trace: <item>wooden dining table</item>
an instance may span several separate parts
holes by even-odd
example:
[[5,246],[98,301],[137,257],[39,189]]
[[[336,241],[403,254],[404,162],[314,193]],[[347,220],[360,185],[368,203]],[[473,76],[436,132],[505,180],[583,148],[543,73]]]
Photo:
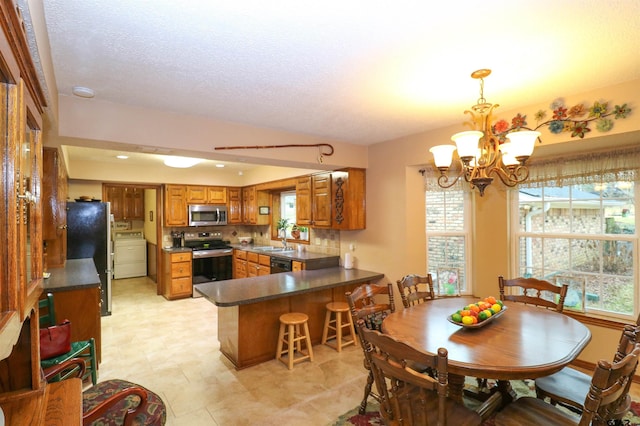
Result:
[[450,397],[462,402],[465,376],[497,380],[497,392],[478,409],[481,414],[489,412],[509,402],[514,396],[508,380],[523,379],[533,379],[555,373],[576,359],[592,338],[588,328],[575,319],[557,312],[534,306],[508,302],[503,313],[480,327],[466,328],[450,322],[447,317],[468,304],[478,302],[478,297],[451,297],[432,300],[388,315],[382,323],[382,331],[419,350],[434,354],[441,346],[448,350]]

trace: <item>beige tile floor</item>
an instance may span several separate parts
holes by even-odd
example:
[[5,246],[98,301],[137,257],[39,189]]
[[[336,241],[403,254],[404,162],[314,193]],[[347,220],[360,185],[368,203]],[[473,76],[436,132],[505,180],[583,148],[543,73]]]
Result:
[[291,372],[280,362],[274,360],[239,371],[235,370],[230,363],[220,352],[217,337],[217,307],[203,298],[169,301],[155,294],[155,282],[146,278],[113,280],[112,316],[102,317],[102,362],[99,368],[99,380],[120,378],[143,385],[161,396],[167,407],[167,425],[174,426],[221,425],[328,425],[337,417],[360,403],[366,378],[360,347],[347,346],[341,354],[326,346],[314,345],[315,361],[297,364]]

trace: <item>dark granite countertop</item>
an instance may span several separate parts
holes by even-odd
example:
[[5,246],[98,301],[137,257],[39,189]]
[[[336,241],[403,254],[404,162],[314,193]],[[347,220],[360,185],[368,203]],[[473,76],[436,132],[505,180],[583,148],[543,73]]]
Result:
[[254,303],[286,296],[291,296],[344,285],[372,282],[383,278],[384,274],[369,271],[354,269],[346,269],[338,267],[313,270],[306,270],[294,272],[287,272],[262,276],[205,283],[194,285],[194,288],[215,305],[221,307],[235,306]]
[[163,248],[163,251],[171,253],[176,253],[185,252],[190,253],[192,252],[191,248],[183,247],[179,247],[175,248],[172,247],[168,248]]
[[92,258],[84,259],[67,259],[64,268],[50,268],[49,271],[51,275],[48,279],[45,279],[43,284],[45,292],[67,291],[101,286],[100,279],[94,262]]

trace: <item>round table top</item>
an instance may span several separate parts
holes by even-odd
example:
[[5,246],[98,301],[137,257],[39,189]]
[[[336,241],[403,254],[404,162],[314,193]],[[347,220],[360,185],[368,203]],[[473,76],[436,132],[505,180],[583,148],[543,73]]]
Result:
[[436,353],[439,347],[447,348],[449,355],[449,373],[482,378],[508,380],[542,377],[558,371],[575,359],[592,338],[589,329],[577,320],[557,312],[534,306],[515,303],[506,303],[507,309],[503,314],[482,327],[470,329],[448,322],[447,317],[467,304],[479,301],[472,297],[453,297],[437,299],[396,312],[386,317],[382,325],[382,331],[424,352]]

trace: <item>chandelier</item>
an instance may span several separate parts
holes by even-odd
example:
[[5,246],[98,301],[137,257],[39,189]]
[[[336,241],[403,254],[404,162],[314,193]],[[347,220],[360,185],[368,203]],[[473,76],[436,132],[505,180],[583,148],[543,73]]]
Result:
[[[478,188],[480,196],[484,195],[485,188],[490,185],[496,175],[506,186],[512,187],[526,180],[529,175],[529,170],[524,164],[533,152],[535,142],[541,132],[520,130],[498,133],[491,126],[493,110],[500,105],[488,103],[484,96],[484,78],[490,75],[491,69],[482,69],[472,73],[470,77],[480,80],[480,97],[470,110],[466,110],[464,114],[470,114],[471,122],[464,123],[472,126],[474,130],[457,133],[450,138],[457,145],[440,145],[432,147],[429,151],[433,154],[435,164],[440,172],[437,182],[440,187],[445,188],[451,187],[462,177],[474,188]],[[461,169],[457,176],[450,178],[448,174],[452,161],[453,153],[456,149],[461,165]]]

